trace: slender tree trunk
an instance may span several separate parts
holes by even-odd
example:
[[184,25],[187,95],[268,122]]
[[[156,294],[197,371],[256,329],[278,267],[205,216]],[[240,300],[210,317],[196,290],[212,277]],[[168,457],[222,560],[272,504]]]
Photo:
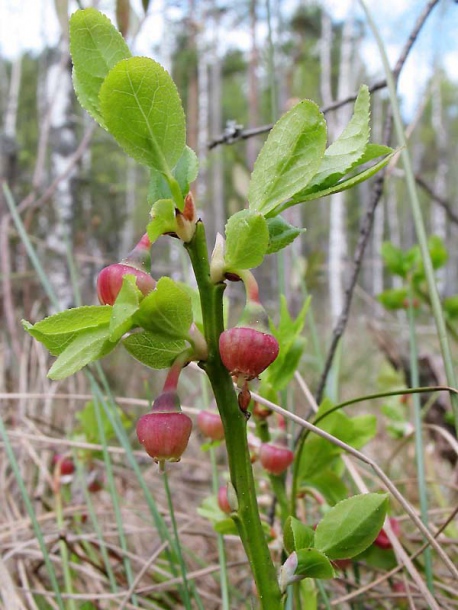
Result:
[[[50,134],[51,153],[50,157],[51,179],[60,178],[55,192],[53,204],[53,225],[47,236],[47,246],[50,252],[48,267],[48,276],[57,296],[60,308],[65,309],[73,306],[73,292],[68,271],[67,258],[67,246],[71,244],[75,197],[74,186],[76,175],[76,168],[67,176],[61,177],[67,167],[69,158],[75,151],[77,144],[72,117],[72,108],[73,92],[69,60],[62,70],[58,62],[54,61],[49,67],[46,79],[46,89],[48,104],[52,105],[50,120],[51,129]],[[60,46],[60,53],[68,56],[68,47],[65,40]]]
[[[210,86],[211,95],[210,104],[210,129],[212,137],[218,135],[222,130],[222,80],[219,41],[221,36],[219,10],[216,2],[213,0],[212,5],[212,13],[213,35],[211,43]],[[210,232],[207,232],[211,242],[215,237],[217,232],[223,232],[225,222],[224,187],[223,147],[218,147],[212,151],[210,159],[211,163],[211,184],[212,190],[211,203],[212,213]]]
[[17,153],[16,130],[18,104],[22,70],[22,56],[19,54],[17,58],[13,60],[8,94],[7,98],[3,124],[3,132],[0,136],[0,179],[4,179],[12,189],[16,181],[17,163]]
[[[206,29],[202,29],[197,37],[198,63],[198,128],[197,149],[200,167],[199,177],[197,183],[197,197],[199,206],[205,205],[207,197],[208,171],[207,165],[208,161],[209,121],[210,108],[209,103],[209,71],[210,67],[209,48],[205,30]],[[201,23],[206,23],[208,16],[207,8],[204,4],[203,12],[200,16]]]
[[[338,193],[331,198],[330,213],[329,258],[329,279],[330,305],[332,321],[336,322],[342,310],[344,301],[344,263],[347,250],[345,200],[345,193]],[[337,95],[338,99],[348,96],[353,89],[354,75],[352,71],[353,38],[354,28],[351,16],[344,24],[343,28],[340,57],[339,78]],[[322,55],[325,59],[325,69],[322,76],[329,82],[321,84],[322,94],[327,95],[331,94],[330,73],[330,57],[332,40],[329,39],[329,24],[326,17],[323,17],[323,43]],[[330,139],[334,140],[342,131],[349,120],[350,114],[348,107],[344,107],[338,110],[334,121],[328,122],[328,130],[330,134]],[[325,98],[323,103],[328,103]]]

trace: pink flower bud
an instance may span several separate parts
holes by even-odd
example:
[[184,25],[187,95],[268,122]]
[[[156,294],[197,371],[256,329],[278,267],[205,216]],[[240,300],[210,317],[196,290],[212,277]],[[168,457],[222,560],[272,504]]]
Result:
[[235,327],[225,331],[220,335],[219,344],[219,348],[222,361],[224,365],[232,375],[242,376],[249,380],[258,377],[277,357],[279,350],[279,345],[276,339],[271,335],[249,327]]
[[271,443],[263,443],[260,448],[259,453],[259,458],[262,465],[267,472],[276,475],[280,475],[290,466],[294,459],[294,453],[287,447],[279,444]]
[[148,273],[124,263],[115,263],[103,269],[98,276],[97,285],[97,292],[100,303],[106,305],[113,305],[121,289],[124,276],[129,275],[134,275],[136,279],[136,285],[141,292],[145,296],[155,288],[156,282]]
[[199,429],[203,435],[215,441],[219,441],[224,439],[224,427],[219,413],[206,410],[203,410],[199,412],[197,419],[197,424]]
[[138,438],[148,454],[163,467],[165,461],[178,462],[187,446],[192,428],[192,420],[185,414],[181,412],[178,396],[175,392],[163,392],[156,400],[153,405],[152,412],[142,416],[138,421],[136,429]]

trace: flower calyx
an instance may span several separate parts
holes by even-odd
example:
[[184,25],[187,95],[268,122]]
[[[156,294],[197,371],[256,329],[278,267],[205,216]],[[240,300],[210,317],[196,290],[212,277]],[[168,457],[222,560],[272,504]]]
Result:
[[151,412],[140,417],[137,423],[136,429],[138,440],[144,447],[149,456],[153,458],[159,465],[162,472],[165,462],[179,462],[187,446],[192,429],[192,421],[190,417],[182,412],[178,394],[174,391],[164,391],[154,402]]

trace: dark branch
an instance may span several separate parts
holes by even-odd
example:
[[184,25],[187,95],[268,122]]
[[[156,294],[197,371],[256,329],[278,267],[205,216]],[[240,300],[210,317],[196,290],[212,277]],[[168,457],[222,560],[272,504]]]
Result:
[[[270,132],[274,124],[270,124],[253,128],[244,129],[242,125],[237,124],[236,120],[232,120],[227,122],[224,132],[206,145],[210,151],[220,145],[229,145],[259,135]],[[355,101],[357,97],[357,92],[347,97],[336,101],[320,109],[323,114],[336,110],[350,103]],[[386,80],[379,80],[369,88],[370,94],[387,86]]]
[[416,174],[415,179],[417,183],[431,198],[434,201],[441,207],[445,210],[448,218],[452,223],[458,224],[458,216],[452,209],[448,200],[438,195],[425,180]]

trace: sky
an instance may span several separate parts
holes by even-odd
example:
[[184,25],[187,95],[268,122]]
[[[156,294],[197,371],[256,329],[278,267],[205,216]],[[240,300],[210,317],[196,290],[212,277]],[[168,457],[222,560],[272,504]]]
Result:
[[[440,4],[434,11],[415,46],[404,69],[399,86],[405,116],[412,116],[421,99],[421,94],[436,62],[439,60],[451,79],[458,81],[458,4],[450,0],[441,0]],[[38,50],[46,44],[51,45],[57,42],[59,35],[59,28],[54,8],[55,0],[0,0],[0,52],[10,58],[25,50]],[[365,0],[380,31],[385,44],[390,62],[394,64],[418,16],[428,0]],[[162,8],[164,0],[152,0],[149,16],[134,50],[137,54],[151,54],[152,44],[160,42],[162,35]],[[375,80],[383,75],[379,51],[369,30],[361,47],[361,53],[371,76]],[[352,13],[364,18],[361,8],[356,0],[320,0],[334,20],[342,20]],[[233,36],[239,44],[249,45],[249,31],[244,32],[224,33],[229,44]],[[108,11],[114,5],[114,0],[101,0],[100,8]],[[142,14],[141,0],[131,0],[138,14]],[[282,7],[297,6],[297,0],[282,0]],[[70,0],[70,7],[76,10],[76,3]],[[265,0],[259,0],[261,6]],[[270,0],[274,6],[276,0]]]

